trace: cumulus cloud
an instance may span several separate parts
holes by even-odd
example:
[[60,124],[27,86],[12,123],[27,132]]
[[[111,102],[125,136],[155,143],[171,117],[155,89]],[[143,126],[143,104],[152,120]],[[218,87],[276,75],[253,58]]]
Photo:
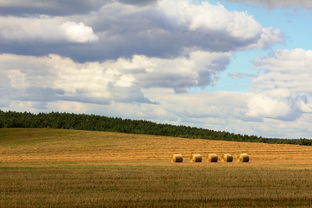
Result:
[[311,107],[312,85],[310,77],[312,77],[312,72],[311,68],[312,60],[312,51],[300,49],[296,49],[292,50],[278,50],[277,52],[266,57],[260,57],[255,60],[255,67],[263,71],[260,75],[253,79],[252,90],[257,94],[250,99],[248,105],[249,110],[248,110],[247,115],[254,117],[261,117],[274,118],[284,120],[296,120],[305,113],[311,113]]
[[0,68],[3,74],[2,81],[10,84],[5,88],[11,92],[6,94],[10,99],[17,100],[40,101],[62,100],[86,102],[102,104],[106,104],[111,101],[126,102],[142,102],[153,103],[145,98],[141,90],[145,88],[154,88],[156,87],[173,89],[177,91],[185,91],[189,88],[195,86],[205,86],[213,84],[219,72],[223,70],[228,63],[230,54],[226,53],[217,53],[196,51],[189,54],[188,56],[169,59],[156,58],[137,55],[129,59],[122,58],[100,62],[96,62],[78,63],[69,58],[59,56],[54,54],[44,57],[22,56],[7,54],[0,55]]
[[300,111],[300,107],[298,106],[297,99],[292,99],[291,97],[285,96],[281,96],[281,94],[278,94],[278,96],[274,96],[275,93],[282,93],[281,90],[272,94],[272,92],[267,92],[259,94],[255,94],[249,98],[247,108],[248,106],[247,116],[263,118],[269,118],[278,119],[286,121],[295,120],[301,116],[302,112]]
[[254,62],[256,68],[260,70],[264,70],[264,72],[254,80],[254,89],[270,89],[275,88],[288,89],[291,93],[300,94],[312,94],[312,86],[310,77],[312,76],[312,72],[311,68],[312,64],[312,50],[296,49],[291,50],[279,50],[274,53],[266,57],[262,57],[256,58]]
[[92,28],[88,26],[81,22],[66,21],[60,18],[49,17],[45,16],[42,16],[38,18],[16,17],[0,17],[0,38],[9,41],[14,41],[23,42],[27,41],[60,42],[66,42],[83,43],[90,42],[94,41],[98,39],[97,35],[94,33]]
[[[52,55],[45,57],[17,56],[19,55],[2,54],[0,60],[0,65],[2,72],[5,76],[1,78],[10,83],[6,88],[8,92],[6,95],[11,100],[34,101],[46,102],[62,100],[93,103],[104,104],[110,103],[110,99],[116,99],[122,101],[123,98],[127,98],[128,94],[128,90],[123,90],[123,94],[119,94],[119,97],[115,98],[110,95],[115,91],[120,92],[118,82],[124,82],[124,75],[117,71],[112,69],[107,69],[99,63],[92,63],[80,64],[75,62],[70,59],[56,55]],[[143,102],[149,102],[139,93],[132,93],[132,100]],[[22,80],[23,85],[21,86],[20,80]],[[136,94],[140,97],[135,97]]]
[[[187,0],[176,1],[163,0],[150,4],[141,5],[133,4],[126,4],[116,1],[105,3],[99,10],[89,14],[64,17],[52,17],[48,18],[44,17],[1,17],[0,22],[2,45],[0,52],[28,55],[45,55],[53,53],[72,58],[81,62],[88,61],[100,61],[104,59],[116,59],[120,57],[130,57],[136,54],[166,58],[184,55],[190,51],[198,50],[226,52],[251,48],[267,47],[274,43],[281,41],[282,37],[280,31],[276,29],[263,27],[251,16],[244,12],[227,11],[222,5],[213,5],[209,3],[197,3]],[[97,43],[69,45],[48,44],[55,43],[55,39],[65,39],[73,42],[91,42],[98,39]],[[43,43],[37,41],[37,37],[47,40]],[[29,34],[28,26],[35,32]],[[22,40],[18,43],[14,38],[18,37]],[[11,39],[5,31],[12,34]],[[38,31],[39,26],[44,30]]]
[[312,2],[309,0],[295,0],[297,1],[291,0],[223,0],[221,1],[238,2],[242,2],[253,3],[264,4],[268,6],[269,7],[276,7],[280,6],[285,7],[297,6],[302,7],[312,8]]
[[[281,34],[279,30],[271,28],[264,28],[251,16],[244,12],[228,11],[221,5],[213,5],[207,2],[197,4],[188,0],[183,0],[176,2],[169,0],[160,0],[156,5],[141,7],[129,6],[117,3],[108,4],[101,9],[95,16],[91,17],[90,22],[97,30],[104,32],[105,36],[102,36],[112,41],[116,41],[129,40],[129,38],[139,37],[141,42],[147,43],[143,46],[152,46],[157,47],[152,51],[159,51],[160,47],[170,52],[179,51],[184,48],[200,48],[204,50],[223,51],[235,50],[252,46],[263,47],[281,40]],[[136,39],[130,39],[133,43],[140,41]],[[157,43],[157,46],[151,45],[151,41]],[[127,34],[128,38],[123,35]],[[103,19],[108,21],[101,21]]]
[[198,118],[217,118],[226,120],[232,117],[244,117],[244,110],[246,106],[246,96],[248,97],[251,95],[247,93],[233,92],[202,92],[182,94],[173,94],[171,90],[165,89],[155,88],[153,89],[144,89],[144,94],[149,98],[157,98],[157,101],[161,103],[161,107],[180,118],[182,123],[183,120],[195,120]]
[[246,48],[250,49],[257,48],[266,48],[271,46],[273,42],[274,43],[281,43],[283,39],[283,35],[280,31],[280,30],[275,28],[269,27],[267,28],[262,28],[262,31],[260,37],[258,41],[246,47]]
[[244,12],[231,12],[227,10],[221,5],[213,5],[207,2],[204,2],[200,4],[195,4],[188,0],[183,0],[179,3],[169,0],[159,0],[159,6],[164,13],[168,16],[173,18],[176,23],[187,27],[193,31],[199,30],[207,32],[224,33],[231,37],[237,38],[243,40],[249,40],[258,39],[261,33],[261,27],[259,23],[255,21],[253,17]]
[[211,85],[214,83],[219,72],[223,71],[229,62],[230,53],[218,53],[197,51],[189,54],[188,57],[182,57],[171,59],[149,58],[142,56],[134,56],[130,62],[123,59],[121,59],[116,63],[133,69],[131,70],[136,70],[136,79],[139,85],[145,88],[160,87],[176,89],[176,90],[198,86],[196,87]]

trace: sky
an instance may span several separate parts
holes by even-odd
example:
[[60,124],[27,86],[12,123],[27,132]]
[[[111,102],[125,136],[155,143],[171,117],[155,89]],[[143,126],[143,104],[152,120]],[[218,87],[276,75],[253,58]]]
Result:
[[46,0],[0,0],[0,109],[5,111],[54,112],[67,112],[93,114],[134,119],[142,119],[156,122],[199,127],[236,133],[278,138],[312,138],[312,42],[310,38],[312,34],[312,4],[310,0],[178,0]]

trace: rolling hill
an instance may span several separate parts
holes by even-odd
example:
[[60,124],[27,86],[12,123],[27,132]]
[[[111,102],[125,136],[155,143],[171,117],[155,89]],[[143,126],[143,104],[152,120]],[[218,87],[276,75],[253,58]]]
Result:
[[[167,165],[171,165],[169,160],[173,153],[180,153],[185,156],[187,165],[191,153],[200,153],[205,157],[209,153],[217,153],[220,157],[222,153],[230,153],[234,155],[244,152],[250,154],[251,158],[250,165],[267,164],[285,165],[295,167],[312,167],[312,147],[308,146],[301,146],[282,144],[273,144],[225,141],[181,138],[132,134],[128,134],[112,132],[83,131],[79,130],[47,129],[20,129],[0,129],[0,160],[14,162],[36,162],[55,161],[69,162],[73,161],[78,162],[95,162],[119,164],[142,164],[147,165],[152,164]],[[205,159],[203,165],[207,165]]]

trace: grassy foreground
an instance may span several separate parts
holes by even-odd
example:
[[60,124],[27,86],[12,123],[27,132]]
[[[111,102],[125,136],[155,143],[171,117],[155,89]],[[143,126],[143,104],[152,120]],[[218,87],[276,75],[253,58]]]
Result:
[[64,166],[46,167],[2,167],[0,169],[0,207],[16,207],[143,207],[310,207],[312,203],[311,189],[312,185],[312,173],[308,170],[282,170],[262,169],[243,167],[238,168],[230,167],[225,168],[209,167],[180,167],[174,166],[170,167],[114,166],[78,166],[68,167]]
[[[187,139],[120,134],[62,130],[36,129],[0,129],[0,207],[10,208],[17,207],[145,207],[312,207],[312,183],[311,152],[312,148],[289,145],[275,145],[247,143],[218,142]],[[251,163],[243,164],[235,162],[231,164],[220,163],[216,164],[210,164],[205,161],[201,164],[191,164],[187,159],[185,164],[171,164],[168,159],[171,153],[178,151],[185,155],[196,150],[205,155],[205,151],[218,153],[227,152],[234,154],[238,152],[247,151],[252,157]]]

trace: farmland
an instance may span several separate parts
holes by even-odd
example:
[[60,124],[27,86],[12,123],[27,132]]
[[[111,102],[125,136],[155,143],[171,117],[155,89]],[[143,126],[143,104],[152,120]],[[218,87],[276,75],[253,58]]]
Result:
[[[310,207],[312,203],[312,147],[281,144],[249,143],[193,139],[103,132],[50,129],[0,129],[0,207]],[[238,163],[235,158],[234,163],[208,163],[206,156],[210,153],[222,154],[229,153],[235,156],[243,152],[249,153],[251,159],[249,163]],[[184,163],[178,164],[171,163],[170,159],[173,153],[182,153],[185,157]],[[189,159],[191,153],[199,153],[204,156],[202,163],[191,163]]]

